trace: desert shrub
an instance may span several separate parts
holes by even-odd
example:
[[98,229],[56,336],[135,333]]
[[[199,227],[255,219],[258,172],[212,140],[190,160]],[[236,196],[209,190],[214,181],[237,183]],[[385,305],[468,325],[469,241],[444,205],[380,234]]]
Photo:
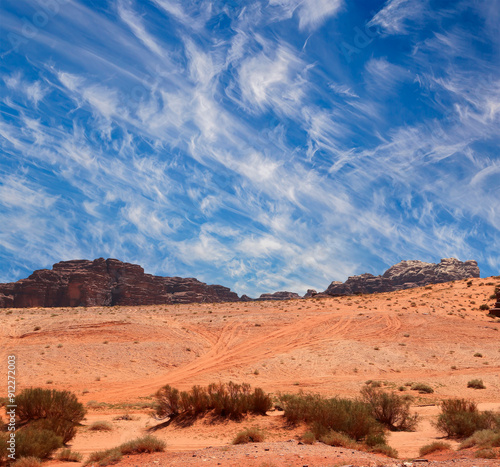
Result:
[[58,453],[57,458],[57,459],[61,461],[72,462],[81,462],[82,458],[81,454],[77,452],[71,451],[71,449],[65,448]]
[[124,443],[118,447],[102,451],[95,452],[90,455],[85,464],[86,465],[91,464],[101,466],[106,466],[117,462],[125,455],[145,453],[161,452],[165,450],[166,444],[165,442],[149,435],[144,437]]
[[499,418],[491,412],[479,412],[475,403],[465,399],[452,399],[441,402],[441,411],[436,424],[436,428],[450,437],[464,438],[471,436],[475,431],[489,429],[493,428],[499,425]]
[[398,458],[398,454],[397,450],[393,448],[386,444],[381,444],[375,446],[370,449],[370,452],[382,454],[388,457],[394,458]]
[[29,388],[24,390],[17,396],[16,401],[17,407],[16,414],[21,422],[27,422],[39,419],[55,419],[66,420],[71,422],[77,424],[83,420],[85,413],[83,405],[79,403],[75,395],[68,391],[62,391],[37,388]]
[[485,304],[481,304],[483,305],[480,305],[479,309],[482,310],[489,310],[490,306],[489,308],[489,305]]
[[284,416],[290,424],[304,422],[310,425],[314,434],[318,438],[330,431],[341,432],[356,440],[360,440],[373,433],[382,432],[382,427],[374,418],[368,405],[361,401],[336,398],[326,399],[318,395],[301,393],[297,395],[282,395],[280,399],[284,408]]
[[124,455],[143,453],[163,452],[166,447],[166,443],[163,441],[150,435],[127,442],[119,446],[120,452]]
[[311,431],[306,431],[301,437],[302,442],[305,444],[310,444],[308,445],[314,444],[315,440],[316,442],[316,438],[314,435]]
[[256,428],[250,428],[242,431],[238,433],[232,443],[233,444],[243,444],[255,442],[260,442],[264,441],[265,437],[264,433],[260,429]]
[[118,448],[109,449],[104,451],[92,452],[84,465],[86,466],[89,465],[105,466],[116,463],[123,457],[122,454]]
[[56,435],[61,437],[63,444],[68,443],[76,434],[76,425],[70,421],[58,419],[39,419],[29,423],[28,426],[38,429],[43,430],[48,430],[54,432]]
[[447,450],[451,449],[451,445],[449,443],[437,441],[423,446],[420,448],[419,453],[420,456],[425,456],[431,453],[439,451]]
[[182,413],[188,413],[194,415],[203,414],[212,410],[214,415],[226,418],[240,419],[246,413],[250,412],[264,415],[272,406],[271,397],[258,387],[252,392],[249,384],[238,384],[230,382],[226,383],[212,383],[206,389],[196,385],[189,391],[181,392],[167,385],[160,389],[156,394],[156,407],[155,416],[159,419],[176,416]]
[[87,428],[91,431],[111,431],[113,430],[113,426],[111,422],[107,421],[97,421],[93,423]]
[[411,385],[411,389],[414,390],[418,391],[421,393],[427,393],[429,394],[434,392],[434,390],[428,385],[424,383],[415,383]]
[[468,438],[463,441],[459,446],[458,450],[469,448],[474,446],[483,447],[500,447],[500,432],[489,429],[484,430],[480,430],[475,432]]
[[480,379],[473,379],[468,382],[467,385],[468,388],[480,389],[484,389],[486,388],[482,380]]
[[378,445],[385,444],[387,444],[385,433],[382,432],[378,433],[368,434],[364,440],[364,444],[371,447]]
[[12,467],[40,467],[43,465],[40,459],[31,456],[29,457],[20,458],[12,464]]
[[357,445],[356,441],[342,433],[337,432],[333,431],[329,431],[329,432],[325,434],[320,437],[320,441],[330,446],[335,447],[343,447],[349,449],[356,449]]
[[63,446],[62,438],[50,430],[40,429],[32,426],[28,426],[16,431],[16,458],[29,457],[35,457],[41,459],[46,459],[55,451]]
[[496,452],[493,449],[489,448],[484,448],[486,449],[481,449],[475,452],[474,456],[477,458],[492,459],[494,459],[498,457]]
[[370,407],[374,418],[389,428],[390,430],[411,431],[415,429],[418,422],[418,415],[410,413],[411,398],[398,395],[394,393],[389,393],[370,387],[363,387],[361,391],[362,398]]

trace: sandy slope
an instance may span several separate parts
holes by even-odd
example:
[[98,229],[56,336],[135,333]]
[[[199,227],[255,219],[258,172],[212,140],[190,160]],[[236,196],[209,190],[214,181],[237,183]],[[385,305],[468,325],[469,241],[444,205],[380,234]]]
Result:
[[[19,389],[32,385],[74,390],[89,407],[99,407],[99,403],[115,404],[115,408],[92,409],[88,418],[102,417],[111,419],[119,413],[132,410],[127,404],[148,402],[157,389],[167,383],[182,389],[215,381],[249,382],[270,392],[306,390],[329,395],[356,396],[366,380],[380,380],[389,388],[398,388],[410,382],[425,382],[435,389],[434,395],[417,395],[415,406],[424,418],[418,433],[391,433],[390,442],[404,456],[415,456],[421,446],[438,436],[430,422],[438,412],[435,402],[447,397],[471,397],[494,408],[499,404],[500,368],[499,324],[478,307],[494,302],[489,298],[500,278],[473,279],[471,287],[463,281],[392,293],[363,296],[292,301],[107,308],[19,309],[1,311],[0,345],[3,353],[17,355]],[[227,444],[238,429],[204,424],[184,430],[168,428],[155,433],[168,440],[172,450]],[[116,430],[104,436],[82,432],[73,442],[87,452],[116,444],[140,435],[151,420],[139,409],[137,421],[115,422]],[[487,388],[479,391],[467,388],[467,381],[482,378]],[[281,424],[270,429],[273,434],[282,432],[290,437]],[[254,420],[257,425],[268,421]]]

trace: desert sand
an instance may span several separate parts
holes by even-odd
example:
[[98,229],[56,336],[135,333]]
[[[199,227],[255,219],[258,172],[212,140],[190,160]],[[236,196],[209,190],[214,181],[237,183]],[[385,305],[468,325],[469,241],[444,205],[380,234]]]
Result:
[[[16,354],[18,392],[28,386],[73,390],[88,409],[87,421],[69,445],[85,456],[94,451],[109,448],[151,432],[167,442],[167,452],[127,457],[117,465],[252,465],[402,465],[403,460],[417,458],[420,447],[443,437],[431,424],[439,412],[439,402],[445,398],[462,397],[474,399],[481,409],[500,410],[500,320],[490,318],[479,306],[495,302],[491,297],[500,277],[453,282],[390,293],[333,298],[313,298],[304,300],[135,307],[3,309],[0,341],[4,362],[9,354]],[[170,424],[163,426],[150,415],[153,394],[165,383],[181,389],[231,380],[238,383],[246,382],[272,393],[305,391],[331,396],[355,397],[368,380],[379,380],[385,388],[414,396],[413,409],[422,416],[417,432],[390,432],[387,443],[398,450],[400,460],[317,444],[312,446],[297,444],[306,427],[287,428],[280,411],[271,412],[265,417],[250,416],[241,422],[210,423],[210,419],[202,419],[187,427]],[[428,456],[443,465],[500,465],[498,461],[471,458],[474,453],[466,451],[450,451]],[[237,432],[248,426],[260,426],[267,434],[266,443],[232,446],[231,441]],[[87,427],[96,420],[111,420],[114,429],[109,432],[92,432]],[[419,394],[407,385],[413,382],[426,383],[434,389],[434,394]],[[467,381],[477,378],[483,380],[486,390],[467,389]],[[50,461],[49,465],[79,465]],[[127,414],[131,420],[118,419]]]

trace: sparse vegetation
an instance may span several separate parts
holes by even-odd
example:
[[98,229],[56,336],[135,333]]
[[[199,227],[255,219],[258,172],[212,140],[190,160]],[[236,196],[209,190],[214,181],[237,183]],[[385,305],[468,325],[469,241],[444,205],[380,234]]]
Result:
[[22,391],[18,396],[16,400],[17,408],[17,414],[20,424],[28,424],[28,426],[35,427],[39,430],[49,430],[60,436],[64,444],[70,441],[76,434],[76,427],[83,419],[85,415],[85,410],[74,394],[68,391],[62,391],[37,388],[30,388]]
[[312,443],[313,445],[316,440],[316,438],[315,435],[310,431],[306,431],[301,437],[302,442],[305,444],[311,445]]
[[418,414],[410,414],[410,405],[413,398],[406,396],[400,396],[395,393],[389,393],[370,387],[365,386],[361,391],[362,398],[370,407],[374,418],[391,430],[396,431],[413,431],[416,427],[418,423]]
[[12,467],[40,467],[43,465],[40,459],[36,457],[31,456],[29,457],[24,457],[19,459],[12,464]]
[[476,446],[483,448],[500,447],[500,432],[496,430],[487,429],[485,430],[480,430],[473,433],[470,437],[466,439],[459,445],[459,449],[464,449]]
[[265,437],[264,433],[260,429],[253,427],[254,428],[249,428],[242,431],[238,433],[232,443],[233,444],[242,444],[260,442],[264,441]]
[[70,462],[81,462],[82,460],[82,456],[81,454],[77,452],[71,451],[71,449],[66,448],[60,451],[56,458],[61,461]]
[[55,451],[63,445],[62,437],[56,435],[53,431],[39,428],[29,425],[20,429],[16,430],[16,458],[33,457],[40,459],[46,459]]
[[252,393],[250,384],[237,384],[231,382],[227,383],[212,383],[206,389],[196,385],[188,392],[180,392],[167,384],[156,393],[156,418],[161,419],[178,416],[183,413],[197,416],[212,411],[214,415],[226,418],[238,419],[248,412],[264,415],[272,406],[271,397],[260,388],[255,388]]
[[146,436],[132,441],[127,442],[115,448],[109,449],[104,451],[100,451],[92,453],[84,465],[90,465],[92,464],[100,466],[106,466],[117,462],[121,459],[123,455],[127,455],[143,453],[147,453],[160,452],[164,451],[166,447],[166,443],[152,436]]
[[473,379],[468,382],[467,385],[468,388],[481,389],[485,389],[486,387],[481,379]]
[[415,383],[411,385],[411,389],[419,392],[420,393],[425,393],[427,394],[434,393],[434,391],[429,385],[422,383]]
[[111,422],[107,421],[97,421],[93,423],[87,428],[91,431],[111,431],[113,430],[113,426]]
[[419,455],[421,456],[425,456],[429,454],[434,452],[446,450],[450,450],[452,446],[448,443],[440,441],[437,441],[432,443],[422,446],[419,451]]
[[500,422],[499,416],[488,411],[482,412],[478,411],[476,403],[472,401],[464,399],[452,399],[441,402],[441,413],[438,418],[436,425],[437,429],[450,437],[463,438],[469,437],[475,432],[479,430],[491,429],[499,426]]

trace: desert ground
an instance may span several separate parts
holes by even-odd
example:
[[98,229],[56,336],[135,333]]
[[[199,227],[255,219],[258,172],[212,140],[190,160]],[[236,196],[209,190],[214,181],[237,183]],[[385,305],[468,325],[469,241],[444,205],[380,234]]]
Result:
[[[0,343],[4,361],[7,355],[16,354],[18,392],[29,386],[72,390],[88,409],[87,419],[70,444],[71,449],[85,455],[151,433],[167,442],[167,452],[126,457],[117,466],[162,465],[282,466],[401,465],[407,460],[418,458],[419,448],[443,437],[433,425],[442,399],[460,397],[474,399],[481,409],[500,410],[500,320],[488,317],[481,305],[492,305],[494,288],[500,284],[500,276],[439,284],[396,292],[333,298],[313,298],[303,300],[129,307],[1,309]],[[213,382],[245,382],[274,394],[301,391],[354,398],[369,379],[379,381],[385,388],[414,396],[413,408],[422,418],[416,432],[390,432],[387,442],[399,452],[399,460],[373,454],[326,446],[321,443],[306,446],[298,442],[307,428],[287,426],[280,411],[272,411],[266,416],[250,416],[239,422],[212,423],[210,419],[200,419],[187,426],[159,422],[151,417],[153,394],[165,384],[184,390]],[[431,453],[427,465],[500,465],[496,460],[476,459],[470,450]],[[230,444],[238,431],[251,426],[261,427],[267,435],[265,443],[234,446]],[[88,429],[91,422],[107,420],[114,426],[111,431],[95,432]],[[426,383],[434,389],[433,394],[422,394],[411,390],[408,383]],[[466,387],[470,379],[483,379],[486,389],[478,390]],[[47,465],[79,465],[52,460]],[[446,440],[455,447],[456,441]]]

